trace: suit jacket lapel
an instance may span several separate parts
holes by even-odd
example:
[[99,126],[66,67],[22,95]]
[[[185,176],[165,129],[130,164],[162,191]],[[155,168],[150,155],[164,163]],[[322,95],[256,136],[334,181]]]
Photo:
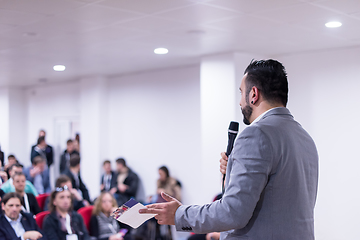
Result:
[[[28,219],[23,215],[22,220],[21,218],[21,222],[24,228],[25,232],[28,231],[32,230],[31,229],[30,223]],[[30,206],[30,202],[29,200],[29,204]]]
[[7,220],[3,214],[1,217],[1,225],[5,226],[5,228],[8,232],[11,237],[11,239],[16,239],[18,238],[14,230],[11,225]]

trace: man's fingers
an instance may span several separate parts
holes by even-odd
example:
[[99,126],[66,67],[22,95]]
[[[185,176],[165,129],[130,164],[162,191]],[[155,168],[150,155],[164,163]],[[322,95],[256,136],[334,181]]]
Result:
[[227,160],[228,160],[228,157],[227,157],[225,152],[222,152],[221,155],[222,159]]
[[175,201],[175,198],[172,197],[164,192],[161,192],[161,194],[162,198],[168,202],[173,201]]

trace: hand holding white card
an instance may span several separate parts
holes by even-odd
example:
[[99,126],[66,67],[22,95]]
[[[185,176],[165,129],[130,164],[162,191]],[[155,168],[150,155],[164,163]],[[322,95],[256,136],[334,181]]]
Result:
[[115,219],[134,228],[137,228],[145,222],[155,216],[157,214],[141,214],[140,215],[139,210],[144,208],[146,207],[142,204],[133,199],[130,199],[130,200],[117,209],[113,212],[114,216]]

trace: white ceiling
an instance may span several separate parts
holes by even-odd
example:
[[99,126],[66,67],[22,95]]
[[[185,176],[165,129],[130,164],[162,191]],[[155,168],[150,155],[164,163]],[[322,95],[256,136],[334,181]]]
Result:
[[[59,81],[67,81],[94,74],[113,75],[198,63],[202,56],[224,52],[237,51],[272,56],[308,51],[360,46],[360,0],[354,0],[60,0],[0,0],[0,86],[27,86],[37,84],[43,79],[49,83]],[[332,20],[342,21],[343,26],[336,29],[325,28],[324,24]],[[153,50],[157,47],[165,47],[169,49],[169,55],[154,55]],[[63,64],[68,68],[63,72],[56,72],[51,69],[55,64]]]

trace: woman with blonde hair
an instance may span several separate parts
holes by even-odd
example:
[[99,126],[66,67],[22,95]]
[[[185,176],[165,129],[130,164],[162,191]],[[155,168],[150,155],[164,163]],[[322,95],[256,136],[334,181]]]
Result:
[[90,221],[90,236],[95,237],[100,240],[123,240],[123,234],[119,233],[120,228],[118,221],[113,218],[111,214],[118,206],[116,201],[114,197],[108,192],[103,192],[97,199],[94,205],[93,214]]

